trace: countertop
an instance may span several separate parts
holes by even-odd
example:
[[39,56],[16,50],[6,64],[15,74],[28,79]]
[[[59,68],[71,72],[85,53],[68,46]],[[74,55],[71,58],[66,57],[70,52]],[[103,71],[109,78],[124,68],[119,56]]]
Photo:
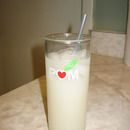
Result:
[[[130,68],[123,64],[121,59],[104,56],[93,55],[91,63],[90,82],[90,89],[89,87],[88,101],[87,116],[86,123],[87,123],[86,130],[130,130]],[[46,116],[46,112],[44,108],[46,108],[46,95],[45,91],[46,87],[45,82],[45,76],[39,78],[12,91],[1,96],[0,97],[0,130],[48,130],[47,125]]]

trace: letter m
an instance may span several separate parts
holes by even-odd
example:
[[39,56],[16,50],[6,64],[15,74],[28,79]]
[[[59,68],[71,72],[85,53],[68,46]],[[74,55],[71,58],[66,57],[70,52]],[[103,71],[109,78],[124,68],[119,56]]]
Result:
[[76,70],[68,72],[67,76],[69,81],[70,80],[72,79],[73,80],[78,80],[79,74],[78,70]]

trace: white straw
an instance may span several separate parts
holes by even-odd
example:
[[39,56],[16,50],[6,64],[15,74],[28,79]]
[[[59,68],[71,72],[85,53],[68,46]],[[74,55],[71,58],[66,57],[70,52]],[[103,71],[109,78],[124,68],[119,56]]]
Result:
[[87,16],[88,15],[84,14],[80,28],[80,29],[77,40],[80,40],[84,27],[86,20]]
[[[87,15],[85,14],[84,14],[80,27],[80,28],[77,39],[78,40],[82,39],[81,38],[81,37],[84,27],[86,20]],[[73,52],[73,54],[76,54],[77,51],[80,50],[80,42],[77,42],[77,46],[76,44],[74,51]]]

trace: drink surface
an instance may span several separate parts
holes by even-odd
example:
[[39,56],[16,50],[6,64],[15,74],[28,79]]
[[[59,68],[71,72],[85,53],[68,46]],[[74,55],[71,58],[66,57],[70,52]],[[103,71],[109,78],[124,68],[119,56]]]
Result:
[[90,56],[86,56],[86,50],[82,50],[76,53],[78,54],[74,55],[73,56],[73,52],[70,48],[66,50],[62,50],[58,52],[54,52],[50,53],[46,56],[46,68],[47,88],[48,109],[48,116],[49,130],[85,130],[86,113],[87,95],[89,79],[89,72]]

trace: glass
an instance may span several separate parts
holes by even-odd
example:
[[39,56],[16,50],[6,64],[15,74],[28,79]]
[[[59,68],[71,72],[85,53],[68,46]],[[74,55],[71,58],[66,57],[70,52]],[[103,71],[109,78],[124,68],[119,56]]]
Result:
[[88,90],[89,84],[89,79],[90,57],[90,39],[87,35],[83,35],[81,36],[81,40],[77,40],[78,34],[72,34],[67,33],[63,34],[51,34],[45,37],[45,56],[46,70],[47,90],[48,112],[48,120],[49,130],[85,130],[86,115],[87,97]]

